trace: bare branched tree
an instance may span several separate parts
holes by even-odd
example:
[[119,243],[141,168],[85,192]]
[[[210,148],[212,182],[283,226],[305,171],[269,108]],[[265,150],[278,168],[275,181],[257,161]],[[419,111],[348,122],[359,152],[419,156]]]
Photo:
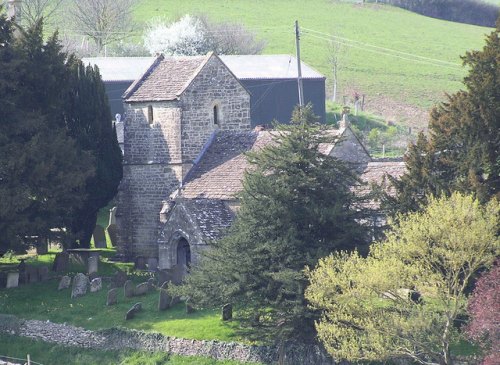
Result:
[[102,53],[105,47],[111,43],[130,37],[135,25],[132,20],[132,10],[133,0],[79,0],[74,2],[74,6],[71,11],[74,21],[75,31],[80,32],[94,41],[97,47],[98,53]]
[[337,101],[338,79],[338,75],[341,64],[341,57],[343,50],[343,46],[341,42],[337,38],[333,38],[329,43],[328,60],[329,64],[332,69],[332,74],[333,94],[332,99],[335,103]]
[[21,5],[20,9],[21,15],[21,21],[24,26],[30,27],[35,24],[43,17],[45,25],[53,25],[57,18],[57,16],[62,8],[62,6],[67,0],[24,0],[20,3]]

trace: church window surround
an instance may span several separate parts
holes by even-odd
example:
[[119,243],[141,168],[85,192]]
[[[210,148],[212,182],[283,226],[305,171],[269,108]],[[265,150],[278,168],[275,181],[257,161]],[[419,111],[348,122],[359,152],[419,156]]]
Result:
[[152,105],[148,105],[147,110],[147,114],[148,122],[149,124],[153,124],[154,119],[153,114],[153,107]]

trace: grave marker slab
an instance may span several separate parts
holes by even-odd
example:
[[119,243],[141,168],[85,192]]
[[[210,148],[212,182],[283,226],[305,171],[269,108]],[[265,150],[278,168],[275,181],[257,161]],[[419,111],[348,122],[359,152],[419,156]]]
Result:
[[166,290],[168,285],[168,282],[164,282],[160,288],[159,295],[158,311],[162,311],[167,309],[171,306],[172,299]]
[[26,276],[27,282],[32,283],[38,282],[38,269],[35,267],[27,265],[26,268]]
[[98,266],[99,256],[98,256],[93,255],[88,257],[88,274],[98,273]]
[[107,248],[105,232],[103,227],[99,225],[96,225],[94,230],[93,233],[94,244],[95,248]]
[[127,280],[127,275],[124,271],[120,270],[117,270],[113,276],[112,281],[114,287],[123,287],[124,285]]
[[66,275],[61,278],[61,279],[58,286],[58,290],[66,289],[70,287],[71,282],[71,278],[68,276]]
[[144,282],[137,285],[134,291],[134,295],[137,296],[144,295],[148,293],[149,291],[149,284],[148,282]]
[[127,320],[133,319],[138,312],[142,310],[142,304],[143,303],[139,302],[135,304],[127,311],[125,320],[126,319]]
[[66,272],[68,271],[69,263],[69,254],[66,252],[61,252],[56,254],[53,264],[52,270],[56,272]]
[[87,276],[82,273],[77,273],[73,279],[72,291],[71,296],[72,299],[75,298],[85,295],[87,292],[89,284],[89,280]]
[[94,278],[90,283],[90,292],[96,292],[101,290],[102,288],[102,278],[98,277],[99,278]]
[[19,283],[19,272],[17,271],[15,272],[9,272],[7,273],[7,277],[6,288],[13,288],[18,287]]
[[127,280],[124,285],[124,296],[128,298],[133,297],[134,295],[134,290],[135,288],[133,283],[131,280]]
[[107,298],[106,305],[109,306],[117,304],[117,297],[118,289],[116,288],[112,288],[114,289],[109,290],[107,294]]
[[232,304],[225,304],[222,308],[222,319],[223,321],[227,321],[232,319]]

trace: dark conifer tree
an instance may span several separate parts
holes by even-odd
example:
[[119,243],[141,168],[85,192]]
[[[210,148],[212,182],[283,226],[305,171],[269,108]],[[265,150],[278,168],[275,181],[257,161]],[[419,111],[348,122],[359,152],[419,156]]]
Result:
[[344,249],[351,250],[363,241],[363,230],[355,219],[359,217],[357,201],[350,189],[358,180],[352,170],[338,159],[320,153],[320,144],[332,140],[317,121],[310,105],[301,110],[295,109],[291,125],[278,125],[271,143],[259,151],[247,154],[252,167],[245,175],[243,192],[240,197],[241,206],[234,223],[225,237],[214,243],[202,259],[200,264],[192,269],[184,285],[173,289],[177,294],[187,295],[197,305],[222,304],[228,302],[242,305],[239,317],[255,337],[283,342],[289,339],[314,340],[314,324],[317,314],[308,309],[304,294],[306,280],[303,271],[306,265],[314,266],[320,258],[335,250]]
[[455,190],[467,193],[474,193],[482,203],[494,197],[500,198],[500,21],[499,17],[496,29],[487,37],[485,47],[480,51],[468,52],[463,58],[464,64],[470,67],[469,74],[464,80],[466,89],[448,97],[448,101],[434,108],[431,114],[428,139],[421,136],[416,144],[410,147],[406,160],[408,171],[399,182],[395,182],[396,198],[387,197],[387,203],[397,211],[417,210],[420,205],[426,202],[426,194],[448,194]]

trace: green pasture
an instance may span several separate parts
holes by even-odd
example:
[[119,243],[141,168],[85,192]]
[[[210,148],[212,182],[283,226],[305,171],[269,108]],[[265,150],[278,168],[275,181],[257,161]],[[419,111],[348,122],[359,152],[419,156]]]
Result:
[[155,353],[131,351],[107,351],[83,349],[74,347],[65,347],[25,338],[1,334],[0,337],[0,355],[25,360],[28,353],[32,361],[43,364],[58,365],[99,365],[103,364],[136,365],[236,365],[241,363],[234,361],[218,361],[213,359],[201,357],[189,357],[185,356],[171,355],[164,353]]
[[[218,21],[241,22],[268,43],[264,53],[271,54],[278,53],[295,54],[294,21],[298,20],[302,28],[301,51],[303,60],[329,77],[332,73],[328,60],[330,35],[340,36],[345,44],[340,54],[339,76],[342,93],[349,95],[355,91],[366,94],[371,100],[387,98],[406,104],[426,108],[443,99],[443,92],[451,93],[459,89],[466,70],[462,67],[460,58],[466,51],[482,47],[485,35],[492,29],[438,20],[385,5],[347,3],[328,0],[257,0],[253,1],[241,0],[222,1],[218,0],[194,0],[184,1],[166,0],[159,2],[155,0],[142,0],[137,2],[135,9],[135,18],[142,26],[152,19],[160,17],[173,20],[185,14],[203,13]],[[139,30],[133,40],[140,43],[141,39]]]

